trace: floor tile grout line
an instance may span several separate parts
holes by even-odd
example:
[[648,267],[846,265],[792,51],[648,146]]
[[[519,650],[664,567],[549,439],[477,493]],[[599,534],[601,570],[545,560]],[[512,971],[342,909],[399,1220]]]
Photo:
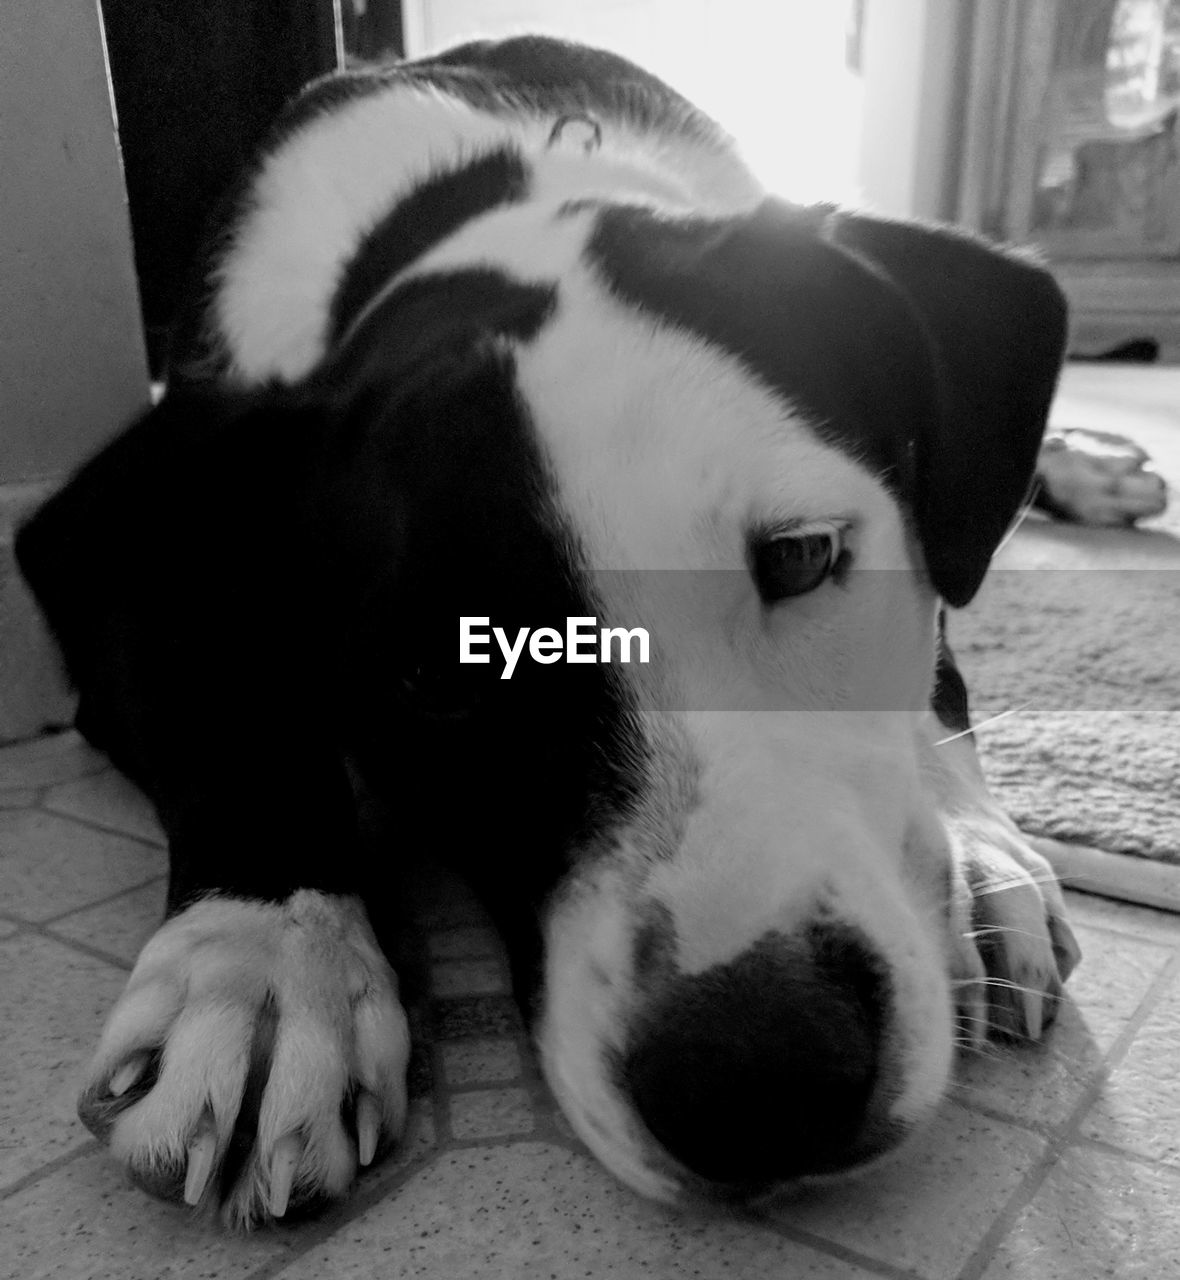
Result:
[[[433,1087],[430,1094],[436,1110],[436,1130],[441,1137],[444,1129],[451,1142],[458,1143],[472,1141],[459,1138],[453,1131],[451,1101],[454,1096],[464,1096],[508,1088],[516,1088],[526,1094],[534,1124],[538,1118],[545,1100],[538,1096],[538,1085],[548,1093],[547,1087],[539,1071],[530,1071],[530,1060],[533,1050],[526,1031],[518,1031],[495,1039],[515,1045],[521,1065],[517,1073],[508,1080],[463,1086],[452,1085],[447,1082],[443,1056],[444,1045],[457,1042],[447,1039],[433,1039],[430,1046]],[[507,1137],[519,1138],[526,1135],[500,1135],[500,1141]]]
[[960,1096],[949,1095],[949,1100],[953,1105],[978,1117],[1005,1125],[1050,1143],[1056,1136],[1057,1127],[1050,1123],[1044,1123],[1009,1114],[985,1104],[969,1101]]
[[490,1091],[495,1091],[510,1087],[526,1089],[527,1085],[522,1073],[518,1072],[514,1075],[479,1081],[468,1081],[455,1084],[446,1081],[443,1086],[447,1095],[467,1095]]
[[429,1045],[431,1069],[431,1085],[430,1096],[434,1114],[436,1142],[441,1145],[448,1139],[454,1140],[450,1103],[451,1090],[445,1085],[445,1075],[442,1058],[442,1042],[432,1036]]
[[117,890],[105,896],[88,902],[80,906],[73,907],[66,911],[36,921],[21,918],[22,922],[38,926],[49,926],[58,924],[72,917],[113,903],[126,896],[131,895],[168,879],[166,873],[157,873],[143,881],[131,886]]
[[[512,1080],[484,1086],[461,1087],[446,1084],[441,1062],[443,1046],[454,1041],[440,1040],[431,1044],[436,1084],[432,1094],[436,1109],[435,1119],[438,1142],[434,1154],[435,1159],[446,1152],[502,1148],[524,1142],[537,1142],[593,1161],[593,1156],[577,1136],[562,1132],[553,1113],[553,1096],[535,1059],[535,1051],[527,1032],[522,1031],[512,1035],[495,1038],[516,1043],[521,1055],[522,1069]],[[456,1137],[451,1126],[449,1102],[453,1095],[476,1093],[505,1085],[525,1089],[532,1105],[533,1130],[524,1132],[467,1138]],[[818,1235],[771,1221],[756,1220],[760,1226],[784,1238],[842,1262],[848,1262],[883,1280],[926,1280],[919,1273],[861,1253]]]
[[[70,771],[68,776],[56,777],[49,781],[34,782],[21,785],[10,786],[3,789],[15,791],[26,790],[44,793],[54,788],[68,785],[98,776],[108,771],[118,772],[110,762],[104,758],[102,762],[91,767],[84,767],[81,772]],[[4,762],[0,759],[0,769]]]
[[0,1190],[0,1202],[7,1200],[78,1159],[102,1149],[102,1144],[94,1139],[86,1139],[78,1146],[49,1161]]
[[999,1246],[1008,1235],[1019,1216],[1036,1197],[1068,1146],[1067,1142],[1045,1139],[1044,1149],[1011,1193],[1002,1208],[995,1215],[973,1250],[958,1272],[956,1280],[978,1280],[994,1259]]
[[[0,812],[18,813],[38,807],[38,801],[37,792],[30,788],[8,788],[0,790]],[[13,797],[23,797],[18,799]]]
[[[1131,930],[1094,922],[1084,919],[1077,919],[1076,924],[1085,930],[1103,934],[1122,941],[1131,941],[1137,944],[1161,948],[1174,951],[1180,948],[1180,915],[1176,916],[1178,924],[1176,937],[1172,939],[1146,937]],[[1160,913],[1170,915],[1175,913]],[[1125,904],[1131,906],[1136,904]]]
[[70,821],[84,828],[100,834],[118,836],[149,847],[160,852],[167,852],[167,839],[147,836],[57,808],[42,803],[34,806],[35,810],[48,816]]
[[[455,1041],[443,1040],[432,1042],[437,1084],[433,1094],[438,1110],[439,1143],[434,1156],[450,1151],[493,1149],[528,1141],[544,1143],[585,1157],[589,1154],[576,1136],[568,1136],[559,1129],[551,1116],[552,1096],[539,1070],[528,1071],[535,1051],[526,1032],[493,1038],[517,1043],[522,1053],[522,1072],[508,1080],[463,1086],[448,1085],[441,1067],[441,1052],[444,1045]],[[476,1093],[505,1086],[523,1087],[530,1093],[534,1108],[534,1129],[529,1132],[466,1138],[455,1137],[449,1123],[449,1098],[456,1094]],[[763,1226],[784,1237],[840,1261],[849,1262],[886,1280],[924,1280],[921,1273],[866,1255],[806,1230],[772,1222],[762,1222]],[[1031,1135],[1046,1142],[1046,1134],[1029,1130]],[[997,1116],[991,1118],[1011,1124],[1007,1117]],[[444,1137],[443,1115],[446,1120]]]
[[92,945],[54,932],[51,928],[32,922],[26,922],[24,928],[25,932],[19,936],[37,936],[107,965],[116,968],[125,973],[129,973],[134,968],[134,962]]
[[511,1132],[466,1138],[450,1136],[437,1147],[436,1154],[496,1149],[520,1143],[533,1142],[548,1142],[548,1138],[541,1135],[537,1127],[524,1130],[512,1130]]
[[[323,1224],[322,1229],[312,1231],[282,1255],[272,1258],[247,1276],[246,1280],[273,1280],[317,1247],[326,1244],[338,1233],[386,1197],[394,1193],[411,1178],[449,1152],[496,1148],[508,1148],[528,1143],[564,1150],[589,1158],[586,1152],[535,1134],[526,1134],[492,1139],[441,1143],[424,1152],[384,1182],[359,1195],[355,1194],[342,1204],[339,1217]],[[787,1228],[773,1222],[752,1219],[750,1223],[826,1257],[851,1264],[882,1280],[928,1280],[919,1272],[897,1266],[799,1229]]]
[[1165,964],[1150,984],[1146,992],[1093,1073],[1088,1084],[1081,1092],[1073,1110],[1061,1127],[1060,1140],[1062,1147],[1079,1145],[1086,1141],[1081,1132],[1082,1125],[1105,1085],[1126,1056],[1138,1035],[1180,973],[1180,952],[1177,952],[1169,963]]
[[853,1265],[885,1280],[929,1280],[922,1273],[912,1268],[902,1267],[831,1240],[803,1228],[795,1227],[769,1219],[751,1218],[750,1223],[761,1226],[772,1234],[804,1246],[827,1257]]
[[1069,1115],[1060,1125],[1055,1135],[1047,1140],[1045,1150],[1012,1193],[957,1276],[955,1280],[979,1280],[1021,1214],[1032,1203],[1054,1169],[1068,1151],[1081,1145],[1081,1125],[1104,1085],[1180,969],[1180,953],[1176,953],[1160,970],[1112,1043],[1097,1065]]
[[1180,974],[1180,949],[1174,949],[1172,959],[1163,965],[1124,1024],[1121,1032],[1116,1036],[1096,1067],[1089,1087],[1085,1090],[1069,1120],[1063,1123],[1063,1129],[1069,1128],[1073,1120],[1080,1119],[1084,1112],[1085,1094],[1094,1092],[1096,1088],[1122,1060],[1137,1035],[1147,1021],[1167,990]]
[[[325,1243],[386,1197],[396,1192],[412,1177],[435,1162],[438,1156],[446,1149],[436,1142],[383,1180],[379,1179],[368,1189],[353,1192],[347,1199],[341,1202],[332,1218],[309,1229],[304,1237],[281,1256],[270,1259],[248,1275],[245,1280],[270,1280],[317,1247]],[[437,1116],[433,1116],[433,1105],[431,1113],[437,1134]]]
[[1167,1176],[1180,1179],[1180,1166],[1164,1160],[1154,1158],[1105,1140],[1090,1137],[1080,1133],[1071,1145],[1075,1148],[1080,1148],[1123,1159],[1135,1164],[1159,1170]]
[[[487,953],[485,954],[456,957],[428,958],[428,965],[432,969],[438,966],[470,964],[485,964],[497,961],[501,958],[498,953]],[[447,997],[434,997],[438,999]]]
[[[1170,983],[1172,974],[1180,967],[1180,947],[1167,947],[1173,957],[1162,965],[1135,1007],[1124,1021],[1122,1028],[1086,1075],[1086,1081],[1080,1089],[1075,1109],[1095,1087],[1107,1078],[1150,1015],[1150,1009]],[[972,1102],[962,1095],[953,1095],[953,1101],[966,1110],[1020,1129],[1035,1136],[1055,1140],[1070,1128],[1076,1111],[1071,1111],[1065,1118],[1056,1124],[1038,1122],[1007,1114],[982,1104]],[[1126,935],[1127,939],[1142,943],[1151,941]]]

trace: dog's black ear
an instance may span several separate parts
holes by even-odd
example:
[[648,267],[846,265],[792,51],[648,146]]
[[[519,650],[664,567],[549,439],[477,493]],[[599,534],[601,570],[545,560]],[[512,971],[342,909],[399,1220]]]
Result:
[[244,394],[195,389],[168,395],[87,462],[18,531],[15,547],[18,563],[59,645],[70,679],[80,694],[79,726],[99,745],[114,747],[107,730],[129,720],[119,672],[129,672],[146,649],[160,654],[176,646],[183,626],[176,619],[201,613],[191,602],[227,594],[240,604],[263,610],[274,574],[260,571],[275,543],[275,506],[289,489],[283,466],[304,420],[312,421],[319,411],[284,391]]
[[175,539],[200,543],[226,525],[226,490],[239,488],[234,479],[255,468],[260,451],[272,457],[281,427],[299,412],[286,392],[239,393],[194,389],[169,395],[116,436],[85,463],[18,530],[15,548],[19,567],[55,629],[68,623],[73,602],[118,589],[117,578],[161,573],[168,558],[176,552]]
[[1050,273],[1020,252],[999,249],[960,232],[852,214],[835,217],[835,239],[870,262],[906,294],[926,326],[941,380],[939,414],[916,444],[914,501],[916,525],[933,585],[950,605],[964,606],[980,587],[990,559],[1029,493],[1039,447],[1064,353],[1067,314],[1063,295]]

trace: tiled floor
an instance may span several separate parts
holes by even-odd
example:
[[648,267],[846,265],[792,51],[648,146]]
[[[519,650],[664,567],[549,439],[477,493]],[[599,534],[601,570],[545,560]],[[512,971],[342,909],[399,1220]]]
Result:
[[440,879],[424,887],[421,906],[430,994],[416,1018],[427,1043],[412,1069],[412,1123],[400,1151],[361,1180],[352,1199],[321,1221],[231,1238],[135,1190],[75,1119],[73,1097],[80,1068],[142,942],[159,919],[166,862],[152,817],[142,801],[71,734],[0,753],[0,1277],[119,1277],[434,1278],[704,1277],[842,1280],[901,1276],[938,1280],[1099,1280],[1166,1280],[1180,1269],[1180,918],[1073,894],[1072,904],[1086,958],[1070,984],[1071,1000],[1047,1043],[1036,1049],[1001,1051],[968,1063],[954,1099],[922,1141],[870,1178],[782,1206],[762,1222],[688,1216],[653,1207],[618,1185],[584,1152],[552,1108],[507,996],[498,944],[468,896]]

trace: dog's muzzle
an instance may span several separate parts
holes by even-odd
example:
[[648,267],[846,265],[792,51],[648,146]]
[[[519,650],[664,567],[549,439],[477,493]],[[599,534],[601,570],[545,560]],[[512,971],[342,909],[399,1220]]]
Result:
[[742,1198],[809,1176],[835,1173],[863,1163],[892,1146],[897,1138],[881,1113],[890,1073],[886,1048],[890,993],[884,967],[855,930],[827,922],[811,925],[803,934],[768,933],[736,960],[692,975],[675,977],[633,1025],[621,1066],[621,1084],[654,1140],[712,1191],[725,1191]]

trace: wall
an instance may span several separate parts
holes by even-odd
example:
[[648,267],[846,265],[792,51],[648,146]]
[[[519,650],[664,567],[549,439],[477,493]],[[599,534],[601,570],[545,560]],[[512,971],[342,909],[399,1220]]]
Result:
[[0,40],[0,414],[0,740],[23,736],[68,717],[69,703],[56,676],[54,659],[11,561],[11,527],[44,490],[148,401],[148,389],[126,206],[96,0],[4,0],[3,34]]
[[960,30],[969,17],[970,0],[868,0],[861,48],[864,74],[864,117],[858,180],[866,205],[890,216],[947,217],[950,207],[948,184],[958,143],[961,78],[965,71]]

